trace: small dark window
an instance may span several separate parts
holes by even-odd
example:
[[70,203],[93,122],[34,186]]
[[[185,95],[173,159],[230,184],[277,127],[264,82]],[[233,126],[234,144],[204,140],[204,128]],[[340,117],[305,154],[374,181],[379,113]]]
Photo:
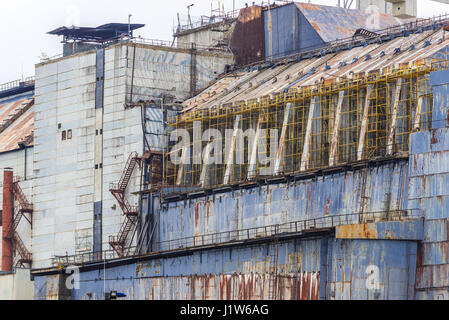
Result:
[[66,135],[66,131],[64,131],[66,130],[62,131],[62,139],[63,141],[66,140],[67,136]]
[[67,138],[68,140],[72,139],[72,131],[70,128],[67,132]]
[[58,129],[61,129],[62,126],[60,122],[58,125]]

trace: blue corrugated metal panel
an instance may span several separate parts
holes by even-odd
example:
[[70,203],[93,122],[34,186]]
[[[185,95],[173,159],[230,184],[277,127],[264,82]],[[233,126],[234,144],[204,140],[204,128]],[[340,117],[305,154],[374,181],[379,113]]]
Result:
[[431,135],[429,131],[421,131],[419,132],[413,133],[411,134],[410,143],[410,154],[414,155],[417,154],[425,153],[430,152],[430,145],[429,143]]
[[[270,268],[270,262],[269,253],[271,248],[268,244],[248,247],[241,247],[233,249],[221,249],[185,256],[153,260],[110,268],[84,272],[80,276],[81,284],[79,290],[73,290],[72,299],[87,299],[88,293],[97,299],[103,299],[103,286],[108,291],[118,291],[127,294],[127,299],[204,299],[208,297],[214,299],[226,299],[227,284],[222,281],[228,277],[236,277],[232,290],[236,296],[231,296],[235,299],[240,297],[250,299],[268,297],[268,275]],[[293,241],[279,243],[278,252],[278,267],[279,277],[301,279],[306,274],[318,280],[319,278],[321,240]],[[280,284],[279,293],[287,299],[294,298],[295,288]],[[308,292],[314,291],[317,298],[319,282],[306,284],[313,287],[306,288]],[[41,283],[46,277],[36,277]],[[253,284],[246,282],[255,276]],[[238,292],[243,289],[254,292]],[[254,286],[252,291],[249,286]]]
[[[403,162],[384,165],[368,169],[365,182],[362,171],[349,172],[288,184],[272,185],[249,190],[241,190],[193,200],[170,203],[167,209],[161,213],[160,236],[163,241],[214,233],[273,225],[324,217],[326,215],[341,215],[362,212],[382,212],[386,210],[393,210],[408,209],[402,205],[407,204],[408,196],[408,162]],[[360,206],[363,196],[367,197],[363,210]],[[362,194],[362,185],[366,183],[365,195]]]
[[448,240],[443,242],[423,243],[421,248],[422,252],[423,263],[422,264],[423,266],[436,265],[449,264],[449,244]]
[[300,38],[299,18],[299,12],[294,4],[292,4],[273,9],[264,11],[264,21],[265,47],[266,57],[279,57],[288,54],[292,54],[299,51]]
[[431,73],[430,78],[430,84],[432,85],[433,97],[432,127],[433,129],[446,128],[449,124],[449,86],[448,82],[449,76],[449,71],[445,70],[446,71],[442,71]]
[[[315,299],[319,297],[329,299],[406,299],[413,295],[414,273],[416,254],[416,242],[405,241],[335,240],[328,237],[314,240],[292,240],[278,244],[278,299]],[[231,249],[218,249],[195,253],[190,255],[151,260],[103,269],[81,272],[80,277],[80,289],[72,291],[72,299],[103,299],[105,291],[116,291],[125,293],[128,299],[267,299],[272,245],[243,246]],[[59,278],[52,276],[36,276],[35,296],[48,299],[58,285],[53,282]],[[367,282],[371,277],[372,266],[378,274],[379,289],[368,288]]]
[[315,28],[314,28],[301,11],[299,11],[299,30],[297,31],[299,34],[299,45],[300,51],[305,51],[315,49],[320,47],[326,42],[320,36]]
[[[328,245],[332,249],[328,259],[332,260],[332,272],[330,272],[328,282],[329,299],[377,300],[390,299],[406,299],[411,298],[408,294],[410,288],[413,288],[414,283],[414,279],[410,277],[410,272],[415,268],[413,256],[416,255],[416,248],[417,244],[415,242],[354,240],[331,240]],[[369,289],[367,285],[368,275],[370,275],[373,269],[373,276],[378,274],[378,289],[375,288]]]
[[449,241],[449,221],[448,219],[444,219],[430,220],[429,219],[425,221],[424,236],[424,242],[440,242]]

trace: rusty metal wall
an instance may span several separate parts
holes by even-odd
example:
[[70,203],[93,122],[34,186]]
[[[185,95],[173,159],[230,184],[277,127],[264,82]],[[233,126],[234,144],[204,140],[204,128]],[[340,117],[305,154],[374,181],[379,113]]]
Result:
[[343,240],[329,240],[329,248],[330,254],[328,261],[329,274],[327,288],[327,300],[402,300],[413,299],[414,288],[417,242],[398,241]]
[[264,29],[263,12],[262,7],[256,6],[252,6],[247,8],[244,8],[240,11],[234,31],[231,38],[230,47],[235,56],[237,66],[238,65],[245,65],[264,60],[265,56]]
[[[270,278],[274,269],[270,259],[270,253],[273,249],[273,244],[262,244],[195,252],[189,255],[172,256],[164,258],[146,259],[104,269],[101,263],[96,270],[80,272],[80,288],[71,291],[71,298],[78,300],[91,299],[102,300],[104,292],[115,291],[125,293],[128,300],[171,300],[175,299],[200,300],[256,300],[273,298],[283,300],[316,300],[320,299],[337,300],[359,300],[412,299],[414,294],[416,250],[417,241],[335,239],[331,236],[324,236],[320,238],[289,240],[278,244],[278,259],[277,271],[273,276],[275,280],[275,295],[270,294]],[[35,299],[56,299],[65,298],[61,287],[65,278],[55,275],[35,276]],[[370,288],[370,282],[374,276],[378,283],[376,288]]]
[[399,210],[408,208],[407,203],[408,178],[408,160],[376,166],[363,170],[351,171],[325,176],[317,176],[316,178],[284,184],[265,186],[247,190],[241,190],[192,200],[180,201],[167,204],[167,208],[160,212],[159,241],[166,241],[221,232],[267,226],[324,217],[367,212],[382,212],[390,210]]
[[441,71],[430,75],[434,98],[434,107],[432,123],[432,130],[413,134],[411,138],[410,179],[409,199],[410,205],[425,209],[426,217],[424,232],[424,241],[419,244],[418,251],[416,277],[416,299],[449,299],[449,191],[447,187],[449,183],[449,99],[449,72]]
[[[269,244],[265,244],[197,252],[191,255],[149,260],[106,269],[105,274],[102,268],[92,271],[82,272],[80,276],[80,289],[72,291],[72,299],[103,299],[103,286],[106,285],[106,292],[113,290],[125,293],[128,299],[141,300],[191,299],[196,300],[208,299],[229,300],[256,300],[269,298],[269,287],[270,273],[274,268],[270,260],[270,251],[274,248]],[[319,299],[320,280],[320,256],[321,240],[293,240],[278,243],[278,272],[276,276],[276,299],[311,300]],[[36,277],[35,295],[42,298],[54,296],[52,288],[47,282],[52,283],[52,276]]]

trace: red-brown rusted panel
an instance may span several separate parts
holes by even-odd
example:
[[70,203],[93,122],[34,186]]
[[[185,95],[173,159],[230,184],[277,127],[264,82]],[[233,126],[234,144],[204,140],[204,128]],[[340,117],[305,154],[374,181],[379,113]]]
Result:
[[0,152],[3,152],[15,150],[19,148],[18,143],[24,140],[28,146],[32,146],[32,139],[27,139],[33,135],[34,127],[34,112],[33,108],[34,103],[34,99],[21,99],[13,102],[2,104],[0,104]]
[[230,47],[236,58],[236,64],[241,66],[264,60],[265,54],[264,23],[262,7],[258,6],[253,6],[242,9],[239,14],[234,31],[231,38]]
[[[243,275],[237,274],[232,275],[221,275],[217,276],[213,275],[197,275],[188,277],[188,282],[190,285],[190,296],[186,299],[193,300],[265,300],[270,297],[269,288],[270,274],[247,274]],[[320,278],[318,273],[299,273],[296,275],[278,275],[275,280],[276,284],[276,291],[275,298],[281,300],[319,300],[319,288]],[[176,282],[173,276],[170,281]]]
[[13,253],[12,240],[7,237],[9,229],[12,225],[13,217],[13,195],[12,191],[13,177],[13,173],[12,169],[7,168],[4,172],[3,191],[3,200],[2,223],[2,271],[8,272],[12,271],[13,263]]

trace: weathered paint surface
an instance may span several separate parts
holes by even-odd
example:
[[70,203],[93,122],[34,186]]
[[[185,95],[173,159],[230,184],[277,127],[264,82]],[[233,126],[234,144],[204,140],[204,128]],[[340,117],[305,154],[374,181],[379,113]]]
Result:
[[[155,259],[112,268],[100,269],[93,271],[82,272],[80,290],[72,290],[72,299],[103,299],[103,286],[106,285],[106,292],[114,290],[127,294],[127,299],[136,299],[140,300],[151,299],[196,299],[249,300],[268,299],[270,273],[274,268],[270,260],[270,253],[273,249],[272,245],[261,245],[196,252],[192,255],[161,259]],[[319,298],[320,279],[320,256],[321,240],[309,240],[305,241],[293,240],[286,242],[280,242],[278,246],[278,272],[276,276],[277,298],[282,299],[315,300]],[[53,284],[54,276],[36,277],[35,296],[44,299],[54,297],[55,286]]]
[[423,240],[423,225],[424,223],[423,218],[415,221],[387,222],[369,223],[352,225],[342,226],[336,226],[336,239],[356,239],[389,240]]
[[30,269],[22,269],[16,268],[13,272],[4,274],[0,274],[0,300],[32,300],[34,296],[34,282],[30,281]]
[[[369,14],[360,11],[328,6],[303,3],[295,3],[270,9],[264,10],[264,19],[266,58],[274,58],[321,47],[324,43],[346,38],[352,37],[357,29],[361,28],[368,29],[374,29],[370,24]],[[377,29],[383,29],[397,24],[398,20],[388,15],[383,14],[376,16]]]
[[[347,172],[288,184],[265,186],[249,190],[243,190],[192,200],[181,201],[167,204],[168,208],[160,212],[159,241],[164,241],[234,230],[241,230],[312,219],[335,215],[356,214],[362,212],[382,212],[390,210],[399,210],[407,208],[407,193],[408,183],[406,178],[408,169],[408,162],[404,161],[377,166],[364,171]],[[366,196],[368,200],[361,201]],[[391,189],[391,194],[386,191]]]
[[329,242],[329,249],[330,255],[328,261],[329,274],[327,292],[327,299],[346,300],[402,300],[413,299],[417,243],[408,241],[356,240],[331,240]]
[[[279,260],[276,277],[276,299],[292,300],[341,299],[409,299],[413,297],[414,275],[417,243],[410,241],[337,240],[330,237],[312,240],[293,240],[278,243]],[[266,299],[270,297],[269,288],[270,272],[274,270],[269,256],[273,249],[273,244],[256,245],[197,252],[192,255],[150,260],[109,268],[83,272],[80,276],[80,290],[72,290],[72,299],[103,299],[104,290],[122,292],[127,295],[126,299],[148,300],[181,299],[190,299],[194,300],[211,299],[236,300],[247,299],[251,300]],[[54,276],[36,276],[35,293],[36,298],[48,299],[57,297],[58,279]],[[368,285],[375,275],[376,280],[374,289]]]
[[[283,92],[285,90],[307,87],[322,81],[333,81],[339,77],[352,77],[352,74],[367,73],[396,65],[401,65],[421,61],[427,58],[434,57],[438,59],[447,60],[447,47],[449,43],[449,39],[444,37],[441,29],[435,30],[429,29],[422,32],[417,32],[406,36],[398,36],[392,40],[381,43],[374,42],[365,46],[359,46],[351,49],[307,57],[306,55],[300,60],[286,60],[281,63],[267,67],[255,67],[245,72],[237,72],[226,75],[198,95],[184,103],[186,112],[195,109],[207,109],[241,101],[255,99]],[[410,43],[415,43],[415,49],[410,51]],[[266,45],[267,56],[269,51],[269,45]],[[289,37],[290,33],[286,32],[284,36]],[[287,44],[291,44],[292,40],[288,40]],[[267,21],[264,26],[267,28]],[[345,63],[344,67],[340,63]],[[400,52],[395,51],[399,48]]]
[[449,299],[449,191],[447,187],[449,183],[449,142],[448,117],[449,103],[447,99],[449,88],[449,75],[445,70],[431,74],[431,81],[434,98],[434,104],[432,122],[432,130],[413,134],[411,138],[412,143],[410,153],[410,172],[409,205],[425,210],[424,239],[418,246],[416,280],[416,299]]
[[235,56],[237,65],[245,65],[264,60],[265,56],[264,30],[263,12],[261,7],[255,6],[250,6],[252,7],[242,9],[239,14],[231,40],[230,47]]

